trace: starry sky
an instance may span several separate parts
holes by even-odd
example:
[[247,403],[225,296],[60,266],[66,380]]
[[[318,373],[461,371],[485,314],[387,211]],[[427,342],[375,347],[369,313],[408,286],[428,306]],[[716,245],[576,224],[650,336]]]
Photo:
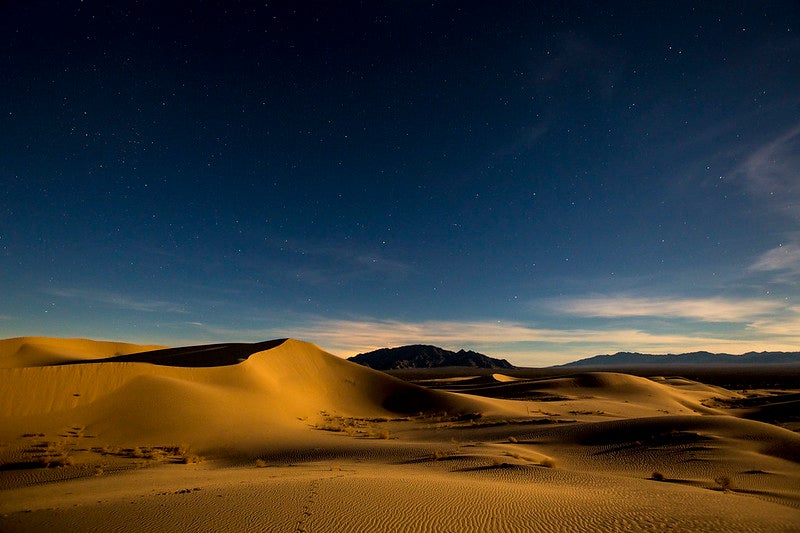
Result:
[[295,337],[345,356],[379,347],[415,343],[473,349],[523,365],[542,366],[625,349],[646,352],[800,350],[800,4],[795,1],[743,2],[296,1],[288,2],[31,1],[0,4],[0,337],[31,335],[92,338],[178,345]]

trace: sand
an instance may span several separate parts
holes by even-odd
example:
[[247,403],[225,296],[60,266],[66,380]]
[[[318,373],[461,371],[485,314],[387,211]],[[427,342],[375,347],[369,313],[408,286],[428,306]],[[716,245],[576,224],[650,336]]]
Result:
[[174,350],[84,340],[28,338],[0,342],[0,531],[317,531],[797,531],[800,527],[800,435],[783,427],[745,418],[749,410],[734,408],[751,400],[744,394],[676,377],[648,378],[599,372],[530,380],[504,374],[435,380],[453,392],[416,385],[338,358],[311,344],[291,339],[253,345],[233,344]]

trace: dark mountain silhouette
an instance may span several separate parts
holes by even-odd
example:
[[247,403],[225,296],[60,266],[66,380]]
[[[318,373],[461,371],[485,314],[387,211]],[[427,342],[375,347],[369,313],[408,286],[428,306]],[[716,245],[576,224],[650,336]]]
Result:
[[472,351],[461,350],[456,352],[429,345],[409,345],[393,348],[384,348],[350,357],[350,361],[378,370],[388,370],[410,368],[433,368],[453,366],[470,367],[494,369],[511,369],[516,367],[504,359],[497,359]]
[[740,355],[721,353],[714,353],[702,351],[688,353],[659,355],[630,352],[620,352],[609,355],[598,355],[558,366],[563,367],[600,366],[617,366],[666,365],[693,365],[746,364],[777,364],[800,363],[800,352],[750,352]]

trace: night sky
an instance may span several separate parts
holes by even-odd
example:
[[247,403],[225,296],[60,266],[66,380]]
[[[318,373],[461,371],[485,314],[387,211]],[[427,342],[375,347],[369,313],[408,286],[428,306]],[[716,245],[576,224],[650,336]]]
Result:
[[800,350],[800,2],[780,2],[322,2],[190,2],[2,1],[0,11],[0,337],[31,335],[96,338],[178,345],[291,337],[307,340],[339,355],[413,342],[473,349],[523,365],[542,366],[624,349],[648,352]]

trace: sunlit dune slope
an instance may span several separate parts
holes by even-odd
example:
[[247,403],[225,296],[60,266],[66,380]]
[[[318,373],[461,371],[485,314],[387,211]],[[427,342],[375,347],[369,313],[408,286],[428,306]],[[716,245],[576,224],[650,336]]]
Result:
[[740,396],[731,391],[680,378],[658,378],[654,380],[630,375],[608,372],[590,372],[565,377],[538,379],[524,379],[494,374],[491,379],[477,378],[456,383],[445,388],[466,393],[496,398],[548,402],[550,411],[559,411],[559,406],[569,404],[569,410],[562,413],[575,412],[597,412],[607,416],[629,417],[634,416],[651,416],[663,414],[717,414],[718,410],[706,405],[702,402],[715,396],[728,398]]
[[665,380],[657,382],[646,378],[624,374],[605,372],[592,372],[569,377],[547,380],[540,383],[539,390],[546,390],[574,398],[588,395],[597,400],[614,400],[660,408],[669,411],[713,414],[715,411],[702,405],[700,401],[715,395],[731,396],[732,392],[723,389],[685,380],[675,383]]
[[249,446],[288,439],[325,413],[347,416],[389,416],[433,411],[466,412],[493,410],[493,402],[419,387],[328,354],[312,344],[287,339],[234,365],[202,368],[164,366],[138,362],[103,362],[0,370],[2,382],[9,385],[0,390],[0,409],[5,427],[15,426],[17,432],[46,432],[65,425],[82,426],[89,432],[110,441],[127,442],[183,442],[202,448]]
[[493,379],[498,382],[505,383],[520,381],[521,378],[518,378],[498,373],[491,374]]
[[695,446],[697,451],[708,451],[718,448],[726,447],[744,453],[767,455],[795,462],[800,462],[800,435],[774,425],[728,416],[688,416],[682,415],[624,419],[556,427],[535,432],[535,437],[542,442],[549,440],[561,446],[572,444],[603,447],[609,453],[631,452],[636,447],[654,449],[670,445]]
[[140,345],[117,342],[99,341],[84,339],[63,339],[39,337],[19,337],[0,340],[0,368],[13,368],[42,366],[79,361],[98,359],[162,349],[164,346],[150,345]]

